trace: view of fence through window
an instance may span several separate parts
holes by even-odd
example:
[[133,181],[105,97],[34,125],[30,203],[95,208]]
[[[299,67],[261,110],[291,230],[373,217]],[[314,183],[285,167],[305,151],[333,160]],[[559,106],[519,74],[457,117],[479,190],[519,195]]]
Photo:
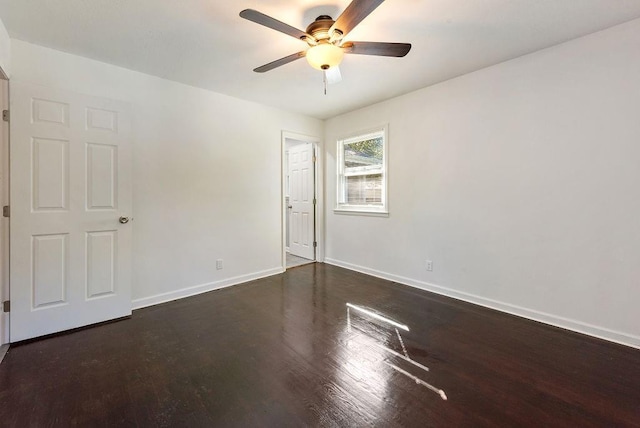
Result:
[[379,136],[374,138],[358,141],[351,142],[343,144],[343,151],[344,168],[343,172],[345,181],[345,198],[344,203],[351,205],[382,205],[383,171],[383,137]]

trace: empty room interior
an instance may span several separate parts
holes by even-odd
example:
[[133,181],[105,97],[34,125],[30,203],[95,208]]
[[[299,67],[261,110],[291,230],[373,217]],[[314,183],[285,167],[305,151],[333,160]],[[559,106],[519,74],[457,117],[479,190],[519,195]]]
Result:
[[389,426],[636,426],[640,423],[640,0],[271,0],[264,1],[174,0],[0,0],[0,95],[1,107],[0,184],[3,212],[0,224],[0,426],[320,426],[324,427]]

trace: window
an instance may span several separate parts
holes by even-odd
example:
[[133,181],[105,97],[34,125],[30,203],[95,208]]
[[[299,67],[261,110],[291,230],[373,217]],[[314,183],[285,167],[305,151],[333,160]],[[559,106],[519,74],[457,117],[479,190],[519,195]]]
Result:
[[338,164],[337,168],[338,178],[337,201],[336,212],[343,212],[387,214],[387,176],[386,169],[387,133],[386,126],[363,134],[338,141],[337,154]]

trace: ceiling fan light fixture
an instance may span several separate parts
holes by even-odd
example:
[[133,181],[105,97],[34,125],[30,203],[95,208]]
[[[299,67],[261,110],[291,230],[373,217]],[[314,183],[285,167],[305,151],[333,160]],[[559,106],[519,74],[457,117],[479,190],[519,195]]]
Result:
[[306,53],[306,58],[309,64],[314,68],[320,70],[326,70],[330,68],[338,66],[341,62],[344,56],[343,50],[339,47],[329,43],[321,43],[308,49]]

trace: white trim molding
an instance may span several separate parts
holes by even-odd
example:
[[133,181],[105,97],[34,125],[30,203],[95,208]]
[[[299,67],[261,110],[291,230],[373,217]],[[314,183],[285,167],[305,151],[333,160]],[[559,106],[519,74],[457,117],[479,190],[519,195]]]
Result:
[[8,343],[6,344],[4,344],[0,345],[0,364],[3,360],[3,359],[7,352],[10,346]]
[[[336,141],[336,198],[335,202],[334,213],[338,214],[361,215],[369,215],[385,217],[389,217],[388,198],[388,192],[389,182],[388,177],[389,125],[386,123],[367,130],[355,133],[351,133],[344,137],[340,138]],[[350,169],[360,170],[351,174],[362,176],[381,173],[382,177],[381,205],[350,205],[346,200],[346,180],[347,174],[344,156],[344,149],[345,145],[357,143],[381,137],[383,141],[382,165],[378,167],[374,165],[373,168],[364,166]]]
[[140,309],[146,307],[168,302],[200,294],[228,287],[263,278],[283,273],[284,269],[278,267],[244,275],[238,276],[217,281],[188,287],[147,297],[132,300],[132,310]]
[[325,263],[406,285],[441,295],[514,315],[598,338],[638,349],[640,349],[640,337],[571,319],[507,303],[433,284],[353,264],[330,258],[325,258]]

